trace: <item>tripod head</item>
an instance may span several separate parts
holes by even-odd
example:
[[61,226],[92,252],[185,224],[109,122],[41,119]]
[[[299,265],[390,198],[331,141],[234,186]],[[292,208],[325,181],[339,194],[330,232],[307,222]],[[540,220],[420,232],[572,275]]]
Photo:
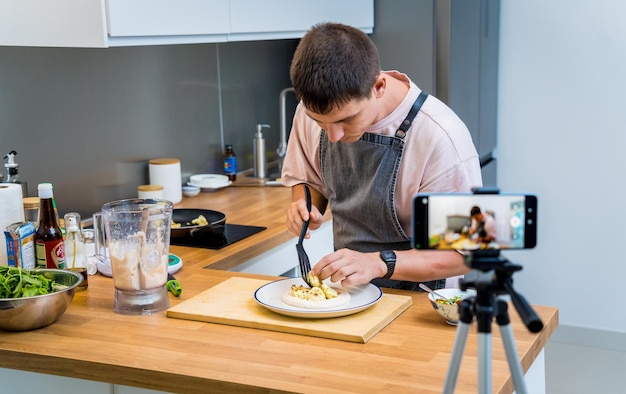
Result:
[[512,275],[516,272],[521,270],[522,266],[510,262],[500,254],[500,250],[478,250],[472,252],[465,260],[466,265],[474,270],[474,271],[466,276],[466,279],[460,280],[460,289],[465,290],[468,288],[474,288],[477,293],[476,299],[478,300],[479,304],[485,302],[492,304],[496,296],[502,294],[508,294],[518,313],[529,331],[535,333],[542,330],[543,324],[538,316],[522,295],[516,292],[513,287]]

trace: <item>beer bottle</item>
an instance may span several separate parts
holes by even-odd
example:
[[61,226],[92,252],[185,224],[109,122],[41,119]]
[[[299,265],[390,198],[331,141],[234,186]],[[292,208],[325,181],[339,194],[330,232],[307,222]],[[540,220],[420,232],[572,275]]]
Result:
[[65,264],[64,241],[62,232],[60,228],[56,210],[54,205],[53,188],[52,183],[40,183],[38,186],[38,195],[40,200],[39,217],[39,222],[37,230],[35,234],[35,247],[37,266],[39,268],[44,268],[65,269]]

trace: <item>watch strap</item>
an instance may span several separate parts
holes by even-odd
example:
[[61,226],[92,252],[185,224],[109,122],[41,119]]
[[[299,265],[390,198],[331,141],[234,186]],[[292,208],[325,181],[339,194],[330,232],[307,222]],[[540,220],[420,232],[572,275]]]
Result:
[[387,272],[383,277],[383,279],[390,279],[394,272],[396,263],[396,256],[394,252],[390,250],[385,250],[387,251],[382,251],[380,254],[381,258],[385,263],[387,267]]

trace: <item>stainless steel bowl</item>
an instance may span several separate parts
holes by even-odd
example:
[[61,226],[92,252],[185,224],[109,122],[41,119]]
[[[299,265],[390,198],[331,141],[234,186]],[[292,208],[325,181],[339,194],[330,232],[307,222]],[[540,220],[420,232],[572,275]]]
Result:
[[41,269],[36,271],[60,284],[68,286],[68,288],[48,294],[36,296],[10,299],[6,298],[0,298],[0,329],[7,331],[24,331],[37,329],[54,323],[66,310],[73,299],[77,286],[84,280],[80,274],[70,271],[58,269]]

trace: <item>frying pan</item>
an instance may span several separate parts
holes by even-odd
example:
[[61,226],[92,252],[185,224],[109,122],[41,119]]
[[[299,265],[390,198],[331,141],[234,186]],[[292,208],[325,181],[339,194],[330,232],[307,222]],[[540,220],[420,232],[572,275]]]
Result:
[[[172,221],[175,223],[180,223],[182,227],[176,228],[171,228],[171,239],[175,239],[189,237],[197,237],[211,233],[219,235],[223,234],[225,226],[226,218],[225,214],[217,211],[202,209],[174,209],[172,213]],[[201,215],[203,215],[210,224],[204,226],[192,224],[192,221]]]

